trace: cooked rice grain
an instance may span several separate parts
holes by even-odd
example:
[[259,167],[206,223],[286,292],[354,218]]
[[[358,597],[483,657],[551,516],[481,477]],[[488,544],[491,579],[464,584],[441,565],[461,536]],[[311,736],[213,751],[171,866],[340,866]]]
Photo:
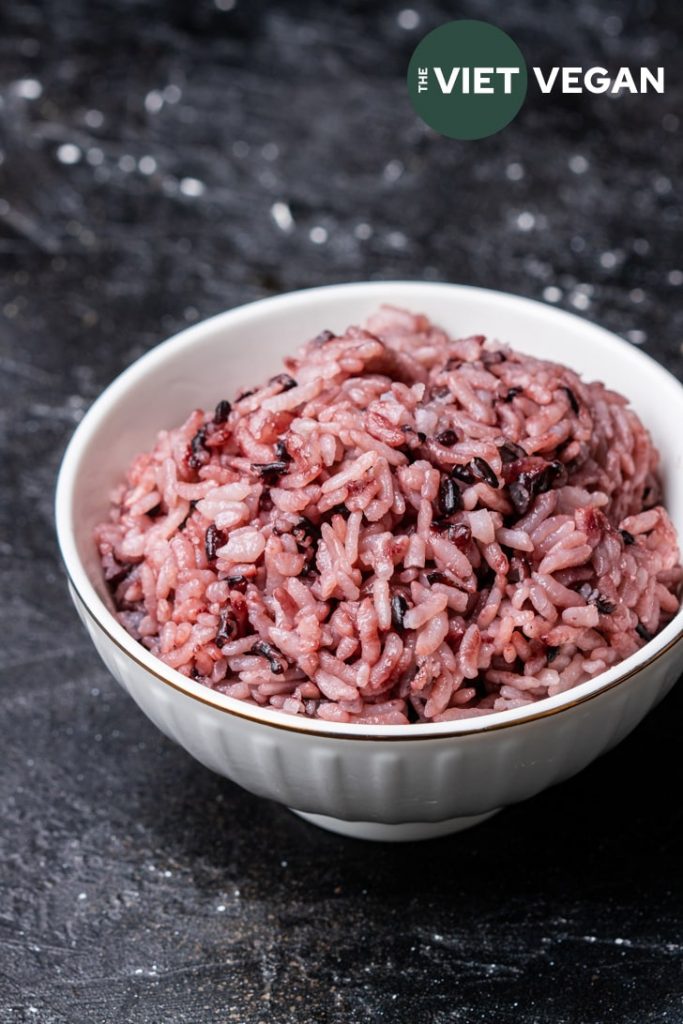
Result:
[[351,327],[340,337],[326,330],[285,363],[287,372],[209,412],[197,410],[176,430],[160,432],[154,449],[137,457],[113,497],[110,518],[95,531],[103,568],[121,623],[164,663],[224,694],[292,714],[339,722],[383,724],[450,720],[514,708],[563,692],[633,654],[676,613],[681,573],[676,533],[661,502],[657,451],[626,399],[598,383],[587,383],[568,368],[518,353],[480,337],[453,340],[423,316],[384,306],[363,328]]

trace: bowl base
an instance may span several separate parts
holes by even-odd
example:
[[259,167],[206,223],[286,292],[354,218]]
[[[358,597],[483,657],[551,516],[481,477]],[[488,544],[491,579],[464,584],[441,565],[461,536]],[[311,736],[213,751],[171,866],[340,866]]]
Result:
[[498,812],[499,808],[477,815],[457,817],[435,822],[384,823],[380,822],[349,821],[328,816],[305,812],[290,808],[293,813],[310,823],[331,832],[356,839],[387,842],[400,842],[426,840],[458,832],[480,824]]

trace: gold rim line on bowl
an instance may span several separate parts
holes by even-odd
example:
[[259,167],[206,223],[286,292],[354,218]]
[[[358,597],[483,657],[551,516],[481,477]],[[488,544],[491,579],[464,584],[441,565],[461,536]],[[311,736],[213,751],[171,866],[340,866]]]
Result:
[[[414,723],[410,726],[411,732],[406,736],[388,735],[381,730],[375,734],[357,734],[325,731],[325,729],[311,728],[304,729],[287,720],[287,716],[281,712],[282,722],[266,719],[233,709],[191,692],[147,665],[113,636],[82,597],[67,568],[65,567],[67,578],[79,602],[91,620],[122,653],[142,669],[164,684],[187,697],[223,713],[264,726],[317,737],[361,741],[433,741],[465,737],[511,728],[556,715],[590,701],[622,684],[653,664],[670,651],[683,638],[683,626],[678,632],[663,648],[652,655],[645,661],[596,691],[574,699],[558,707],[534,712],[514,720],[482,725],[464,732],[443,732],[427,735],[422,732],[418,734],[419,726],[439,723]],[[162,666],[163,661],[152,655]],[[270,708],[272,714],[279,713]],[[213,692],[206,686],[207,693]],[[320,720],[308,719],[313,723]]]

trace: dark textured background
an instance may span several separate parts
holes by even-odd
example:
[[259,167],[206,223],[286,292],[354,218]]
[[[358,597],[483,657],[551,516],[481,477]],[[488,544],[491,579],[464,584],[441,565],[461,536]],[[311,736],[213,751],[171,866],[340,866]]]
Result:
[[[102,667],[69,605],[55,547],[51,507],[54,477],[66,441],[88,404],[120,370],[157,341],[191,321],[273,292],[340,280],[411,277],[478,283],[556,302],[615,330],[682,374],[681,140],[683,15],[678,0],[611,3],[471,0],[452,4],[413,0],[419,24],[402,3],[282,3],[127,0],[5,0],[0,9],[0,250],[2,489],[0,528],[2,855],[0,867],[0,1021],[45,1024],[208,1024],[298,1021],[520,1024],[683,1022],[680,755],[681,687],[626,742],[576,779],[459,837],[406,847],[371,846],[327,835],[205,771],[146,722]],[[539,98],[536,87],[515,123],[491,140],[461,144],[434,136],[417,121],[408,104],[403,76],[412,49],[424,32],[455,15],[489,19],[513,34],[531,64],[665,64],[668,76],[665,96]]]

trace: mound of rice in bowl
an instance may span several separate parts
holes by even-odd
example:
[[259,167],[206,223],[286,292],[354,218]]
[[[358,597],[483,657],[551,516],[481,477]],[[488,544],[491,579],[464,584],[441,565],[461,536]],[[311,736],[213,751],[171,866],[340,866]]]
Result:
[[291,714],[342,722],[396,724],[457,719],[515,708],[566,690],[621,661],[649,640],[677,611],[681,569],[676,534],[661,500],[657,451],[626,399],[598,383],[587,383],[568,368],[518,353],[478,336],[454,340],[423,316],[388,307],[339,336],[327,329],[285,362],[284,372],[208,412],[196,409],[178,429],[161,432],[153,449],[137,457],[113,497],[110,519],[95,530],[102,564],[122,625],[164,663],[224,694]]

